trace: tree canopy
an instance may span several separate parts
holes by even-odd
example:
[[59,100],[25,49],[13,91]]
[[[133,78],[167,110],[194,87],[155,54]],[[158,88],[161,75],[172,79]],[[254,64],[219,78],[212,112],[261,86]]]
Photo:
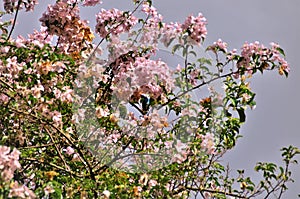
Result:
[[[4,0],[4,10],[0,16],[13,15],[15,20],[0,21],[1,36],[0,45],[0,198],[183,198],[194,197],[209,198],[281,198],[292,179],[290,166],[297,162],[294,156],[300,153],[299,149],[293,146],[281,148],[283,167],[274,163],[258,162],[254,169],[262,175],[260,182],[256,183],[241,170],[233,172],[228,165],[223,165],[221,160],[224,154],[234,147],[241,136],[240,131],[241,125],[246,122],[246,109],[256,107],[255,94],[251,89],[249,80],[255,75],[277,70],[279,75],[287,77],[290,69],[283,49],[274,41],[267,46],[258,42],[249,43],[245,42],[240,49],[229,49],[228,44],[220,39],[212,44],[205,44],[207,33],[207,19],[201,14],[188,16],[181,22],[165,22],[150,0],[133,0],[134,10],[101,9],[95,18],[96,26],[92,29],[86,20],[80,18],[80,10],[82,6],[91,7],[101,4],[101,0],[58,0],[45,11],[39,20],[42,27],[26,37],[21,35],[16,38],[11,37],[20,12],[34,11],[37,0]],[[168,57],[158,56],[161,51],[169,52]],[[175,64],[169,61],[178,59],[182,60]]]

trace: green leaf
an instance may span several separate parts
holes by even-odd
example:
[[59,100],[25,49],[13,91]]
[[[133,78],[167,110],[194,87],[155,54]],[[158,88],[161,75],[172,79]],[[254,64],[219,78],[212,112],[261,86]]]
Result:
[[173,54],[179,49],[183,47],[181,44],[177,44],[173,46],[172,50],[172,54]]
[[245,122],[246,118],[245,112],[243,108],[238,108],[237,110],[240,118],[240,122]]
[[196,60],[198,61],[196,62],[199,62],[201,66],[202,65],[206,64],[210,66],[212,65],[212,63],[211,59],[204,58],[200,58]]
[[189,51],[189,54],[191,54],[195,56],[196,58],[197,56],[197,55],[195,51]]
[[281,55],[282,54],[284,57],[285,55],[285,53],[283,49],[279,47],[277,49]]

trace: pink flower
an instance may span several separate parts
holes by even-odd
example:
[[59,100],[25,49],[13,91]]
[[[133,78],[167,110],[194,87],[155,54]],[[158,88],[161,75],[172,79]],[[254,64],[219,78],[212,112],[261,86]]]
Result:
[[20,72],[25,64],[26,63],[18,63],[17,57],[15,56],[11,57],[6,59],[7,63],[5,66],[1,66],[0,73],[1,75],[1,73],[5,76],[9,78],[18,78]]
[[0,102],[6,104],[9,100],[9,98],[6,94],[2,93],[0,95]]
[[229,60],[233,60],[234,56],[238,55],[237,54],[237,49],[234,49],[228,53],[226,58]]
[[0,146],[0,174],[1,178],[5,181],[9,181],[13,178],[14,172],[16,169],[20,169],[21,167],[20,163],[19,162],[19,158],[20,152],[16,149],[14,148],[12,152],[10,148],[11,147],[4,146]]
[[187,18],[182,26],[182,29],[186,32],[188,33],[189,39],[190,39],[192,43],[198,44],[206,38],[207,32],[206,26],[207,22],[205,17],[201,14],[203,13],[199,13],[197,17],[191,16],[191,15],[187,17]]
[[111,193],[109,192],[111,191],[106,190],[102,192],[105,197],[105,198],[109,198]]
[[38,99],[41,97],[41,91],[44,91],[44,89],[43,85],[39,84],[38,85],[34,85],[33,89],[32,87],[31,89],[33,96]]
[[24,47],[25,47],[26,39],[20,35],[19,35],[16,40],[15,42],[17,47],[19,48]]
[[[19,7],[20,11],[25,5],[26,11],[26,12],[29,11],[33,11],[35,6],[36,5],[38,4],[38,0],[22,0],[21,2],[21,6]],[[18,1],[16,0],[4,0],[4,8],[6,12],[11,13],[16,9],[17,9],[17,7]]]
[[96,116],[99,118],[110,116],[108,115],[110,114],[108,108],[103,109],[102,107],[98,106],[96,109]]
[[10,189],[8,197],[10,198],[14,197],[30,199],[36,198],[35,194],[24,185],[20,185],[16,182],[13,182],[11,185],[11,189]]
[[38,47],[43,48],[45,44],[50,44],[52,40],[53,37],[47,33],[49,32],[45,31],[48,30],[44,27],[41,27],[40,30],[40,32],[36,30],[35,29],[33,33],[28,35],[29,37],[28,42],[33,43],[35,45],[40,46]]
[[1,46],[0,49],[0,51],[4,53],[8,53],[10,49],[10,46]]
[[213,134],[211,133],[207,133],[207,134],[200,136],[202,137],[201,148],[205,150],[207,153],[208,154],[214,154],[215,152],[215,145],[214,141],[215,139]]
[[40,19],[42,26],[46,28],[48,34],[52,35],[56,35],[60,37],[59,41],[58,46],[63,52],[74,55],[78,54],[81,50],[81,49],[86,48],[85,42],[91,42],[94,37],[90,29],[87,25],[87,21],[80,20],[79,11],[79,6],[73,6],[74,0],[72,1],[58,1],[53,5],[49,5],[47,10]]
[[154,6],[149,6],[149,3],[148,2],[144,2],[142,6],[142,11],[149,15],[153,17],[156,17],[158,14],[156,8],[152,7]]
[[62,123],[62,117],[61,113],[57,111],[54,111],[50,114],[52,115],[52,119],[54,123],[56,126],[60,126]]
[[224,51],[225,54],[227,51],[227,43],[222,41],[221,39],[218,39],[218,41],[214,42],[213,45],[209,46],[208,49],[209,50],[211,50],[216,53],[218,50]]
[[163,26],[162,33],[162,37],[160,41],[167,47],[169,46],[172,40],[179,36],[182,32],[181,24],[175,23],[169,23],[171,24],[166,24]]
[[137,22],[137,18],[132,15],[129,12],[129,16],[127,17],[124,16],[124,12],[117,9],[111,9],[109,10],[101,9],[100,13],[97,14],[96,19],[97,22],[96,27],[96,31],[100,36],[104,38],[110,33],[114,35],[118,35],[124,32],[128,32]]
[[64,92],[60,94],[60,98],[62,102],[70,103],[73,102],[73,96],[72,98],[73,92],[72,88],[71,90],[69,86],[66,86],[62,88],[64,91]]
[[84,6],[95,6],[96,4],[100,4],[103,2],[100,0],[84,0],[83,5]]
[[[174,85],[174,81],[172,77],[172,73],[166,63],[160,60],[156,60],[147,59],[144,57],[137,57],[134,63],[130,63],[121,65],[120,68],[115,76],[116,89],[115,90],[117,97],[123,100],[130,100],[130,97],[135,93],[133,92],[148,94],[151,98],[156,99],[162,95],[164,95],[163,91],[165,90],[169,92],[173,89]],[[128,78],[131,78],[131,83],[127,82]],[[164,89],[161,89],[163,85]]]
[[150,179],[148,183],[150,187],[153,187],[157,185],[157,181],[152,179],[151,180]]
[[65,151],[67,155],[71,155],[74,154],[75,150],[70,146],[68,146],[65,150]]
[[52,186],[48,185],[44,188],[44,191],[45,195],[49,195],[50,193],[54,193],[55,191]]

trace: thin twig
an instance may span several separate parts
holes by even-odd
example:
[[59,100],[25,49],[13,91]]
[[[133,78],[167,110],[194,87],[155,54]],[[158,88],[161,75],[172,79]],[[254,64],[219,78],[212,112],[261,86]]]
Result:
[[19,0],[17,6],[16,12],[13,23],[12,27],[8,36],[6,40],[7,42],[9,40],[15,27],[15,26],[17,19],[18,14],[21,4],[22,0]]

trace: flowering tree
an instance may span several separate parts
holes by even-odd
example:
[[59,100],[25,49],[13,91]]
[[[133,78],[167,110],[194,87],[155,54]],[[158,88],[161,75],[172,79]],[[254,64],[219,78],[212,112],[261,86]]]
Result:
[[[211,45],[206,46],[205,52],[213,54],[214,59],[200,55],[207,33],[205,17],[201,13],[196,16],[189,16],[182,22],[164,22],[162,17],[153,6],[151,0],[133,0],[134,9],[130,11],[123,11],[116,9],[102,10],[97,14],[95,32],[88,26],[88,22],[80,18],[80,6],[94,6],[102,2],[98,0],[58,0],[45,11],[40,19],[41,31],[36,30],[26,38],[21,35],[14,39],[12,35],[18,14],[23,8],[27,11],[32,11],[38,2],[34,0],[4,0],[4,11],[1,15],[14,14],[15,20],[0,22],[1,33],[0,46],[0,122],[1,135],[0,144],[0,198],[12,197],[21,198],[184,198],[195,195],[204,198],[234,198],[274,197],[280,198],[287,188],[287,183],[292,181],[290,167],[291,163],[297,163],[295,157],[300,151],[292,146],[282,148],[283,167],[272,163],[257,163],[255,170],[263,174],[261,181],[256,184],[240,170],[234,175],[229,168],[221,164],[220,160],[225,153],[234,147],[240,135],[239,129],[246,119],[245,111],[247,107],[255,108],[255,94],[250,87],[249,80],[253,75],[277,69],[279,74],[288,76],[289,68],[283,51],[277,43],[271,43],[269,48],[257,42],[244,44],[240,50],[228,50],[227,44],[220,39]],[[156,58],[163,47],[174,56],[182,56],[182,62],[175,65],[169,65],[165,57]],[[97,34],[100,41],[96,44],[92,42]]]

